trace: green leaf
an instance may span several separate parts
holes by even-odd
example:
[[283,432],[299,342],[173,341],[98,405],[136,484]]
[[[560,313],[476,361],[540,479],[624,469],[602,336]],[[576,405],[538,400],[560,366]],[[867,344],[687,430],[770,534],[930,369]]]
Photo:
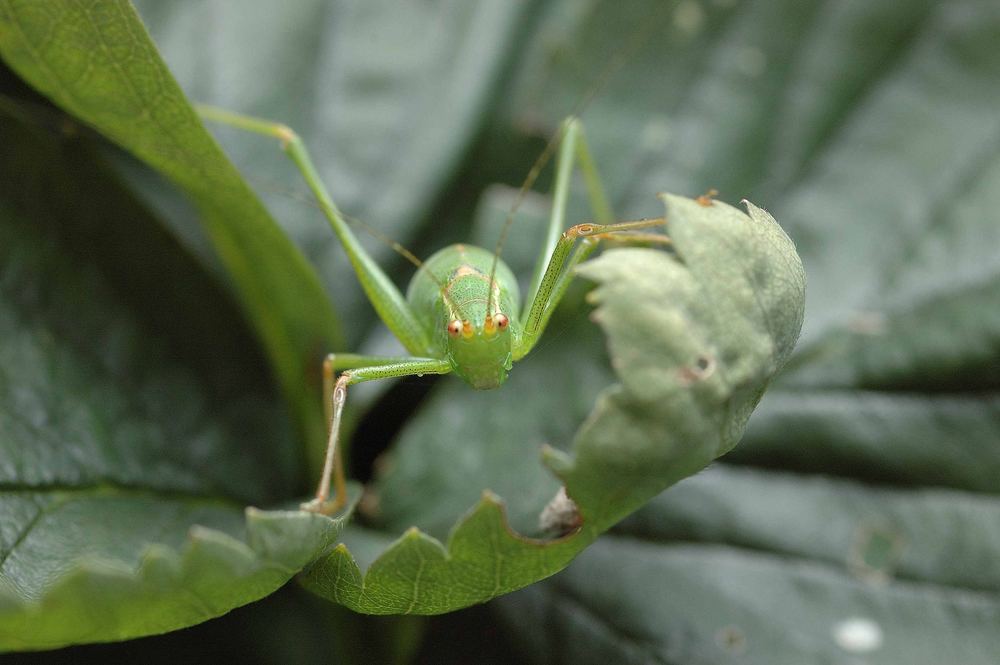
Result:
[[[472,219],[469,203],[493,178],[517,185],[541,147],[520,133],[547,134],[587,94],[615,54],[630,53],[582,115],[598,162],[622,218],[659,214],[652,195],[665,189],[692,195],[716,186],[728,201],[744,196],[766,205],[795,239],[811,278],[803,342],[750,421],[745,439],[718,467],[680,483],[596,543],[562,574],[488,606],[508,624],[526,662],[680,662],[991,663],[995,660],[998,406],[997,240],[998,16],[991,2],[876,1],[860,3],[609,2],[497,3],[466,15],[441,5],[354,9],[309,0],[268,13],[267,3],[144,3],[140,7],[186,90],[198,99],[286,121],[306,135],[338,200],[422,255],[449,241],[468,240],[460,218]],[[344,536],[363,570],[385,544],[414,524],[443,542],[456,519],[489,487],[505,499],[510,521],[519,532],[533,535],[537,514],[559,485],[536,458],[540,445],[564,446],[609,378],[599,334],[566,309],[502,391],[480,395],[447,378],[418,406],[366,503],[372,529]],[[313,258],[351,323],[352,350],[384,348],[351,276],[329,260],[340,252],[314,214],[281,212],[282,223]],[[260,141],[238,160],[266,185],[284,164],[267,141]],[[843,649],[843,627],[858,619],[882,632],[880,648],[864,653]],[[543,222],[519,219],[507,246],[530,245]],[[489,610],[439,620],[444,633],[477,634],[466,626]],[[256,487],[272,461],[234,458],[254,477],[241,488]],[[416,26],[448,26],[429,39],[391,38]],[[591,217],[575,195],[572,222]],[[398,261],[387,266],[400,281],[412,272]],[[635,33],[648,24],[652,38],[636,48]],[[47,454],[52,465],[73,469],[74,460]],[[174,341],[185,338],[177,325],[163,329]],[[496,225],[479,242],[491,247]],[[447,649],[426,659],[447,662]]]
[[303,513],[246,509],[246,503],[271,504],[294,493],[300,464],[289,436],[287,417],[278,408],[257,349],[232,301],[116,181],[87,139],[55,134],[43,123],[24,126],[5,116],[0,126],[5,155],[0,166],[0,442],[0,650],[51,648],[71,643],[116,640],[176,629],[209,619],[273,592],[335,541],[343,521]]
[[324,351],[338,346],[341,338],[336,320],[313,270],[277,227],[253,193],[208,134],[160,58],[131,5],[122,0],[92,4],[68,0],[40,3],[11,0],[0,3],[0,55],[28,82],[61,106],[170,178],[199,205],[203,228],[227,269],[235,291],[265,348],[304,438],[320,445],[322,416],[310,378]]
[[[215,617],[274,592],[336,539],[341,522],[297,511],[262,511],[247,509],[244,524],[237,506],[215,506],[203,499],[178,499],[98,488],[90,491],[3,492],[4,511],[19,517],[6,526],[18,539],[4,544],[4,574],[0,597],[0,647],[6,650],[47,649],[80,642],[111,641],[175,630]],[[80,548],[80,540],[93,544]]]
[[[445,147],[455,145],[453,135],[456,122],[461,126],[464,120],[456,120],[453,112],[451,116],[448,115],[435,117],[434,115],[429,116],[427,121],[431,123],[428,127],[431,129],[430,134],[441,129],[448,131],[451,137]],[[285,17],[281,20],[288,22],[288,25],[309,26],[309,30],[313,32],[321,31],[324,25],[322,21],[315,21],[309,22],[308,17],[314,16],[311,9],[303,9],[301,14],[297,14]],[[409,542],[404,540],[422,556],[433,557],[440,552],[435,550],[436,546],[432,543],[426,541],[411,534]],[[495,501],[492,497],[488,496],[480,505],[480,513],[476,513],[485,520],[495,522],[498,518]],[[509,583],[496,588],[496,584],[493,584],[488,592],[480,592],[479,596],[474,595],[469,597],[474,600],[485,597],[498,592],[497,589],[513,588],[515,586],[524,585],[525,581],[515,583]],[[489,64],[496,61],[494,54],[494,60],[490,60],[487,54],[484,60],[484,53],[483,48],[477,46],[479,52],[469,55],[470,61],[483,63],[487,66],[496,67]],[[384,136],[386,132],[373,129],[359,131],[359,126],[352,127],[352,133],[356,136]],[[530,572],[523,580],[529,580],[538,578],[557,568],[559,564],[558,565],[546,567]],[[411,95],[404,86],[401,93],[399,88],[395,89],[387,87],[388,94],[396,95],[396,103],[402,105],[399,99],[404,99]],[[347,136],[342,136],[337,150],[329,154],[335,155],[339,152],[350,151],[350,142],[353,137]],[[473,20],[473,26],[482,18],[484,12],[478,12],[474,14],[461,14],[456,20],[463,22]],[[483,74],[483,68],[481,65],[472,79],[481,84],[484,81],[489,81],[494,75],[489,73]],[[350,190],[349,185],[352,178],[357,178],[357,174],[342,174],[336,180],[341,183],[347,182],[347,186],[343,185],[348,193],[348,201],[350,196]],[[179,53],[175,56],[183,69],[186,58],[192,57],[188,53],[182,54]],[[348,74],[351,72],[351,65],[348,59],[346,64],[337,63],[337,67],[344,67]],[[401,199],[404,201],[412,200],[417,203],[417,208],[419,212],[419,199],[412,196],[407,197],[405,196]],[[434,87],[421,86],[423,89],[421,94],[426,96],[429,89],[433,95]],[[392,202],[396,200],[396,197],[390,196],[383,196],[377,199]],[[353,55],[349,49],[345,48],[342,52],[345,58],[351,58]],[[635,506],[625,507],[617,506],[623,515]],[[413,160],[401,159],[394,157],[393,162],[403,164]],[[479,495],[483,491],[483,486],[479,486],[471,498]],[[594,533],[598,532],[608,525],[605,524],[601,526],[594,526]],[[358,164],[363,174],[365,167],[365,163],[363,159]],[[386,564],[386,569],[391,575],[393,571],[393,565]],[[274,104],[279,108],[283,106],[287,108],[287,104],[279,101]],[[281,67],[290,66],[289,64],[279,61],[276,66]],[[193,85],[197,88],[199,84],[197,77],[193,77]],[[371,149],[373,153],[377,152],[378,143],[375,143]],[[491,35],[490,39],[492,40],[494,35],[499,34],[495,31],[491,31],[487,34]],[[463,108],[463,104],[467,108],[466,102],[460,100],[459,109]],[[467,599],[456,602],[463,603],[473,602],[472,600]],[[605,518],[609,523],[615,519],[609,516]],[[337,100],[333,100],[334,104],[343,104],[344,102]],[[440,53],[440,47],[436,47],[433,53]],[[395,75],[390,69],[386,75],[391,76]],[[740,425],[734,425],[734,431],[739,430]],[[356,27],[352,28],[356,31],[365,32]],[[278,35],[282,31],[274,31],[273,35]],[[450,507],[451,512],[455,510],[455,504]],[[561,410],[567,413],[573,413],[564,408]],[[455,61],[453,56],[449,56],[449,61]],[[349,97],[351,103],[354,103],[354,97]],[[306,125],[305,133],[309,133],[308,125]],[[730,445],[736,441],[727,441],[727,445]],[[548,479],[547,486],[551,486],[552,482]],[[319,154],[323,155],[328,154],[320,150]],[[536,492],[535,496],[541,497],[543,495]],[[171,32],[165,37],[169,41]],[[339,567],[342,563],[338,561],[335,565]],[[275,41],[280,41],[280,38],[274,36]],[[414,212],[408,212],[412,219]],[[438,608],[436,611],[440,611],[446,605]],[[443,80],[435,77],[432,81]],[[399,179],[393,178],[391,179],[394,183]],[[535,467],[540,470],[541,468],[536,463]],[[455,31],[455,34],[459,34],[463,31]],[[576,421],[570,421],[566,420],[574,425]],[[432,601],[427,607],[433,607]],[[157,11],[151,8],[150,11],[155,13]],[[533,508],[537,512],[538,505]],[[439,154],[442,148],[437,148]],[[372,143],[367,139],[365,139],[367,143]],[[316,575],[321,575],[324,573],[316,573]],[[266,53],[266,48],[261,50]],[[457,530],[456,537],[460,534]],[[262,112],[267,116],[268,112]],[[443,161],[447,164],[447,158]],[[600,524],[596,520],[595,525]],[[210,87],[207,92],[211,93]],[[362,21],[366,20],[361,16]],[[348,37],[348,44],[351,44]],[[443,48],[454,50],[448,47]],[[270,37],[265,37],[265,39],[270,39]],[[579,410],[582,415],[583,410]],[[385,102],[379,99],[381,103]],[[263,111],[254,111],[260,113]],[[472,42],[464,42],[468,44]],[[370,102],[367,106],[371,106]],[[477,44],[481,42],[476,41]]]
[[[607,334],[611,360],[620,382],[602,392],[595,408],[577,435],[570,455],[549,448],[544,455],[578,509],[572,534],[553,541],[531,540],[510,531],[499,498],[489,492],[453,529],[446,545],[412,527],[372,563],[364,575],[343,544],[305,573],[304,582],[313,591],[360,611],[372,613],[440,613],[496,597],[557,572],[598,535],[674,482],[703,468],[737,443],[749,416],[768,383],[792,350],[804,312],[804,274],[794,247],[770,215],[748,203],[749,215],[719,202],[706,205],[683,197],[664,195],[672,253],[643,249],[609,251],[579,270],[600,285],[590,296],[597,306],[592,316]],[[507,390],[500,399],[510,404],[524,394]],[[471,427],[482,428],[484,422],[474,419]],[[423,457],[435,465],[443,458]]]

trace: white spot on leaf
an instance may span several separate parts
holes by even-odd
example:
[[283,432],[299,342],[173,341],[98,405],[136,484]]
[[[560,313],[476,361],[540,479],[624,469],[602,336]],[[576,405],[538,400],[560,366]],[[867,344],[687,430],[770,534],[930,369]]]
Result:
[[833,626],[833,637],[838,646],[848,652],[856,654],[868,653],[879,649],[883,642],[883,633],[881,628],[877,623],[870,619],[862,617],[848,617]]

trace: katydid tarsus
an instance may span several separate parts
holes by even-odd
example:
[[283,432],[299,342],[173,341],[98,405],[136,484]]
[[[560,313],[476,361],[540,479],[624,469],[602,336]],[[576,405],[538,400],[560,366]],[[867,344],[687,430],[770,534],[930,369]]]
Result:
[[[202,118],[277,139],[301,173],[346,252],[359,281],[379,317],[412,356],[398,357],[330,353],[323,363],[324,402],[328,426],[328,442],[320,481],[314,498],[300,506],[305,510],[332,514],[340,510],[347,502],[346,483],[338,438],[349,385],[383,378],[455,373],[474,389],[494,389],[504,383],[513,364],[531,352],[573,279],[575,266],[593,253],[603,239],[649,244],[670,242],[664,234],[641,232],[664,223],[662,218],[616,222],[586,140],[583,126],[577,115],[604,81],[600,80],[580,104],[576,114],[568,117],[532,167],[507,218],[494,252],[463,243],[446,247],[422,261],[393,241],[380,237],[418,268],[404,296],[361,245],[323,183],[300,136],[284,124],[207,106],[198,107]],[[549,158],[556,155],[556,169],[548,228],[522,308],[517,279],[499,256],[518,205]],[[566,210],[572,174],[578,166],[583,176],[593,221],[566,228]],[[605,79],[620,62],[605,71]]]

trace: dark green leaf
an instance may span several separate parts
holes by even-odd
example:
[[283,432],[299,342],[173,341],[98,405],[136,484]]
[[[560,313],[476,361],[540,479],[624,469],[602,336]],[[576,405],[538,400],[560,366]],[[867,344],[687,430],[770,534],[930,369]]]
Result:
[[[733,464],[683,482],[601,540],[563,575],[506,599],[500,605],[524,648],[524,660],[595,662],[994,662],[996,630],[998,362],[996,189],[1000,76],[997,10],[990,1],[768,2],[593,2],[499,3],[463,13],[455,6],[333,8],[316,0],[269,12],[266,3],[144,3],[143,12],[187,90],[202,100],[281,119],[302,130],[340,202],[424,255],[450,240],[467,239],[459,222],[475,194],[494,176],[516,185],[539,150],[512,129],[548,134],[592,87],[614,55],[634,49],[642,25],[651,36],[605,84],[584,114],[589,136],[621,217],[657,214],[654,193],[667,189],[692,195],[717,186],[727,201],[746,196],[770,208],[795,238],[811,278],[804,342],[751,421],[745,442],[726,459]],[[514,527],[532,534],[537,513],[559,484],[536,459],[541,443],[564,448],[609,376],[595,327],[560,311],[538,350],[518,366],[504,390],[478,395],[447,378],[417,412],[367,502],[375,530],[345,537],[363,570],[392,539],[414,523],[439,539],[487,486],[505,498]],[[350,313],[352,348],[385,349],[351,276],[329,260],[340,252],[312,211],[292,217],[283,205],[282,222],[309,253],[322,260],[325,280]],[[239,160],[265,186],[285,164],[265,140]],[[863,654],[843,647],[851,625],[881,632],[879,648]],[[519,219],[507,247],[525,246],[529,266],[540,222]],[[429,34],[426,26],[445,26],[430,39],[397,39],[392,35]],[[569,222],[591,217],[578,196]],[[499,219],[480,242],[491,247]]]
[[286,416],[278,410],[257,350],[232,302],[117,183],[87,141],[52,134],[44,124],[25,127],[4,116],[0,122],[0,314],[0,580],[0,650],[49,648],[77,642],[115,640],[172,630],[212,618],[273,592],[336,539],[341,522],[303,513],[245,509],[246,503],[268,504],[295,492],[298,466]]
[[320,442],[322,417],[315,395],[315,369],[325,349],[337,347],[340,339],[336,319],[313,271],[275,223],[208,134],[160,58],[133,8],[123,0],[90,4],[71,0],[40,3],[11,0],[0,3],[0,53],[8,64],[43,94],[173,180],[200,206],[204,229],[228,270],[236,292],[263,343],[304,437]]

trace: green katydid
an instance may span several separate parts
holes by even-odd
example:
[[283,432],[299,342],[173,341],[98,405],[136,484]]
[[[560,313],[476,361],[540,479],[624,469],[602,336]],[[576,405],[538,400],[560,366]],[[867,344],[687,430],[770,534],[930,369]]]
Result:
[[[662,218],[615,222],[578,118],[570,116],[533,166],[509,215],[494,252],[462,243],[441,249],[422,262],[395,242],[391,246],[418,267],[404,297],[360,244],[319,177],[303,141],[292,129],[282,124],[210,107],[199,107],[202,118],[278,139],[302,174],[343,247],[369,300],[384,323],[413,357],[368,356],[346,353],[331,353],[324,361],[324,400],[329,428],[327,451],[315,498],[301,505],[304,510],[333,514],[347,503],[346,483],[338,440],[348,386],[374,379],[454,372],[475,389],[494,389],[504,382],[513,363],[527,355],[535,345],[574,276],[574,266],[589,256],[603,239],[611,238],[646,243],[667,243],[666,235],[636,232],[665,223]],[[523,309],[515,276],[499,255],[518,204],[557,145],[558,153],[552,208],[545,242],[538,258]],[[563,232],[570,177],[577,162],[582,172],[595,222],[575,225]],[[335,494],[330,500],[331,480]]]

